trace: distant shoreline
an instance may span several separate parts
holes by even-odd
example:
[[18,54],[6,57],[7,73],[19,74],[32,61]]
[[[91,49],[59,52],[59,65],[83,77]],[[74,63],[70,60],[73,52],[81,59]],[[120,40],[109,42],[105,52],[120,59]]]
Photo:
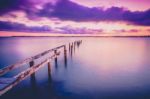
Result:
[[0,37],[150,37],[150,33],[104,33],[96,34],[98,33],[92,34],[88,33],[80,34],[71,34],[65,33],[67,34],[55,33],[32,33],[20,32],[4,31],[0,31]]
[[107,38],[108,37],[108,38],[115,37],[138,37],[136,38],[141,37],[150,37],[150,36],[4,36],[0,36],[0,38],[7,38],[20,37],[84,37],[82,38],[87,37],[95,37],[100,38],[98,37],[103,37]]

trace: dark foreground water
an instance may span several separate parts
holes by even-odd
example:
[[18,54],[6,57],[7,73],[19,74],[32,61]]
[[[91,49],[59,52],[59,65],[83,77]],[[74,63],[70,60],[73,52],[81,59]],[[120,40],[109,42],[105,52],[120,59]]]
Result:
[[[119,37],[113,38],[114,37],[104,38],[83,38],[47,37],[20,37],[12,38],[0,38],[0,68],[4,67],[11,64],[15,63],[20,60],[24,59],[46,50],[57,46],[63,44],[76,40],[83,40],[82,44],[74,50],[72,55],[67,52],[67,64],[64,64],[63,54],[60,55],[58,59],[58,66],[55,66],[54,62],[51,63],[51,74],[52,75],[48,76],[47,66],[45,66],[38,71],[34,79],[30,80],[30,77],[29,77],[7,93],[0,97],[0,99],[150,99],[150,38],[135,38],[127,37],[123,38]],[[16,75],[20,71],[30,66],[26,65],[5,75],[5,77],[10,77]]]

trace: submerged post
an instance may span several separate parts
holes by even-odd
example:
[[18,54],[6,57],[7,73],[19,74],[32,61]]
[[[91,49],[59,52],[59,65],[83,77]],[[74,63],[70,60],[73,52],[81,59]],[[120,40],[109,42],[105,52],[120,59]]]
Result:
[[72,58],[73,48],[73,44],[72,42],[71,49],[71,56]]
[[51,82],[51,65],[49,61],[48,64],[48,81]]
[[[55,65],[56,69],[58,65],[57,61],[57,57],[55,57]],[[57,50],[54,50],[54,54],[57,55]]]
[[64,45],[64,63],[66,67],[67,65],[67,52],[66,45]]
[[[51,49],[50,49],[41,53],[36,55],[36,56],[31,57],[24,60],[15,64],[2,69],[0,69],[0,75],[4,75],[4,73],[10,72],[12,70],[16,68],[18,68],[24,65],[25,64],[27,65],[28,64],[30,68],[27,69],[23,71],[12,77],[8,78],[6,78],[0,77],[0,96],[8,91],[18,84],[22,81],[28,77],[30,77],[31,86],[34,90],[34,92],[37,91],[37,86],[35,72],[39,70],[42,67],[46,65],[48,65],[48,77],[50,82],[52,81],[51,74],[51,66],[50,61],[53,59],[55,62],[55,67],[59,66],[58,65],[58,63],[57,56],[60,55],[60,52],[59,49],[64,47],[64,61],[66,65],[65,66],[67,65],[67,52],[66,45],[62,45],[55,48]],[[55,53],[51,56],[50,57],[46,56],[47,57],[44,61],[42,60],[38,61],[41,63],[35,63],[35,60],[39,59],[45,55],[49,55],[47,54],[51,52]],[[73,47],[73,43],[70,43],[69,46],[71,48],[69,48],[72,54]],[[59,52],[57,52],[58,50]]]
[[[29,66],[31,67],[34,66],[34,61],[33,60],[29,62]],[[35,78],[35,73],[34,73],[30,76],[33,77],[34,76]]]
[[71,46],[69,42],[69,51],[70,53]]
[[74,47],[74,43],[72,41],[72,47]]
[[31,68],[34,64],[34,61],[30,61],[29,64]]
[[74,45],[74,51],[75,53],[76,42],[75,40]]

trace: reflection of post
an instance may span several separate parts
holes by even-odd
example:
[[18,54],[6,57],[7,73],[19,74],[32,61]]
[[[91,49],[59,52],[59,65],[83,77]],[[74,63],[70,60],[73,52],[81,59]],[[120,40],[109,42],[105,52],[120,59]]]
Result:
[[55,92],[53,88],[53,85],[51,72],[52,67],[51,69],[51,64],[52,63],[48,62],[48,86],[47,87],[49,92],[47,93],[49,93],[51,98],[53,98],[53,97],[55,94]]
[[73,48],[73,43],[71,46],[71,56],[72,58]]
[[48,64],[48,81],[51,82],[51,66],[49,61]]
[[36,90],[37,86],[36,88],[36,77],[35,76],[36,75],[30,77],[31,85],[32,89],[33,87],[33,90]]
[[[55,66],[57,69],[58,66],[57,57],[55,57]],[[54,50],[54,54],[57,55],[57,50]]]
[[[36,80],[35,73],[34,73],[30,76],[31,86],[33,89],[34,90],[36,90]],[[30,67],[34,66],[34,61],[32,61],[29,63]]]
[[64,62],[66,68],[67,66],[67,53],[66,44],[64,47]]

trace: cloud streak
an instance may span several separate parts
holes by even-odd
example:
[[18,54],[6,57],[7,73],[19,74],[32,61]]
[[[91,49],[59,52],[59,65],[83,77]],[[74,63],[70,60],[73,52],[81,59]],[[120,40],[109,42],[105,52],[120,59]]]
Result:
[[55,17],[60,19],[61,20],[68,20],[81,22],[84,21],[84,22],[87,21],[123,21],[127,22],[131,24],[139,25],[148,26],[150,25],[150,10],[144,11],[137,11],[133,12],[129,10],[123,8],[117,7],[112,7],[107,9],[99,8],[88,8],[88,7],[77,4],[68,0],[61,0],[54,6],[50,5],[52,4],[50,3],[45,4],[44,8],[38,12],[38,15],[41,17],[49,17],[47,18]]
[[23,24],[13,22],[1,21],[0,22],[0,31],[21,31],[26,32],[24,31],[28,32],[32,32],[30,31],[35,32],[41,32],[45,31],[46,33],[46,31],[50,32],[51,31],[50,27],[46,26],[39,27],[37,26],[33,26],[31,27],[30,25],[30,27]]

